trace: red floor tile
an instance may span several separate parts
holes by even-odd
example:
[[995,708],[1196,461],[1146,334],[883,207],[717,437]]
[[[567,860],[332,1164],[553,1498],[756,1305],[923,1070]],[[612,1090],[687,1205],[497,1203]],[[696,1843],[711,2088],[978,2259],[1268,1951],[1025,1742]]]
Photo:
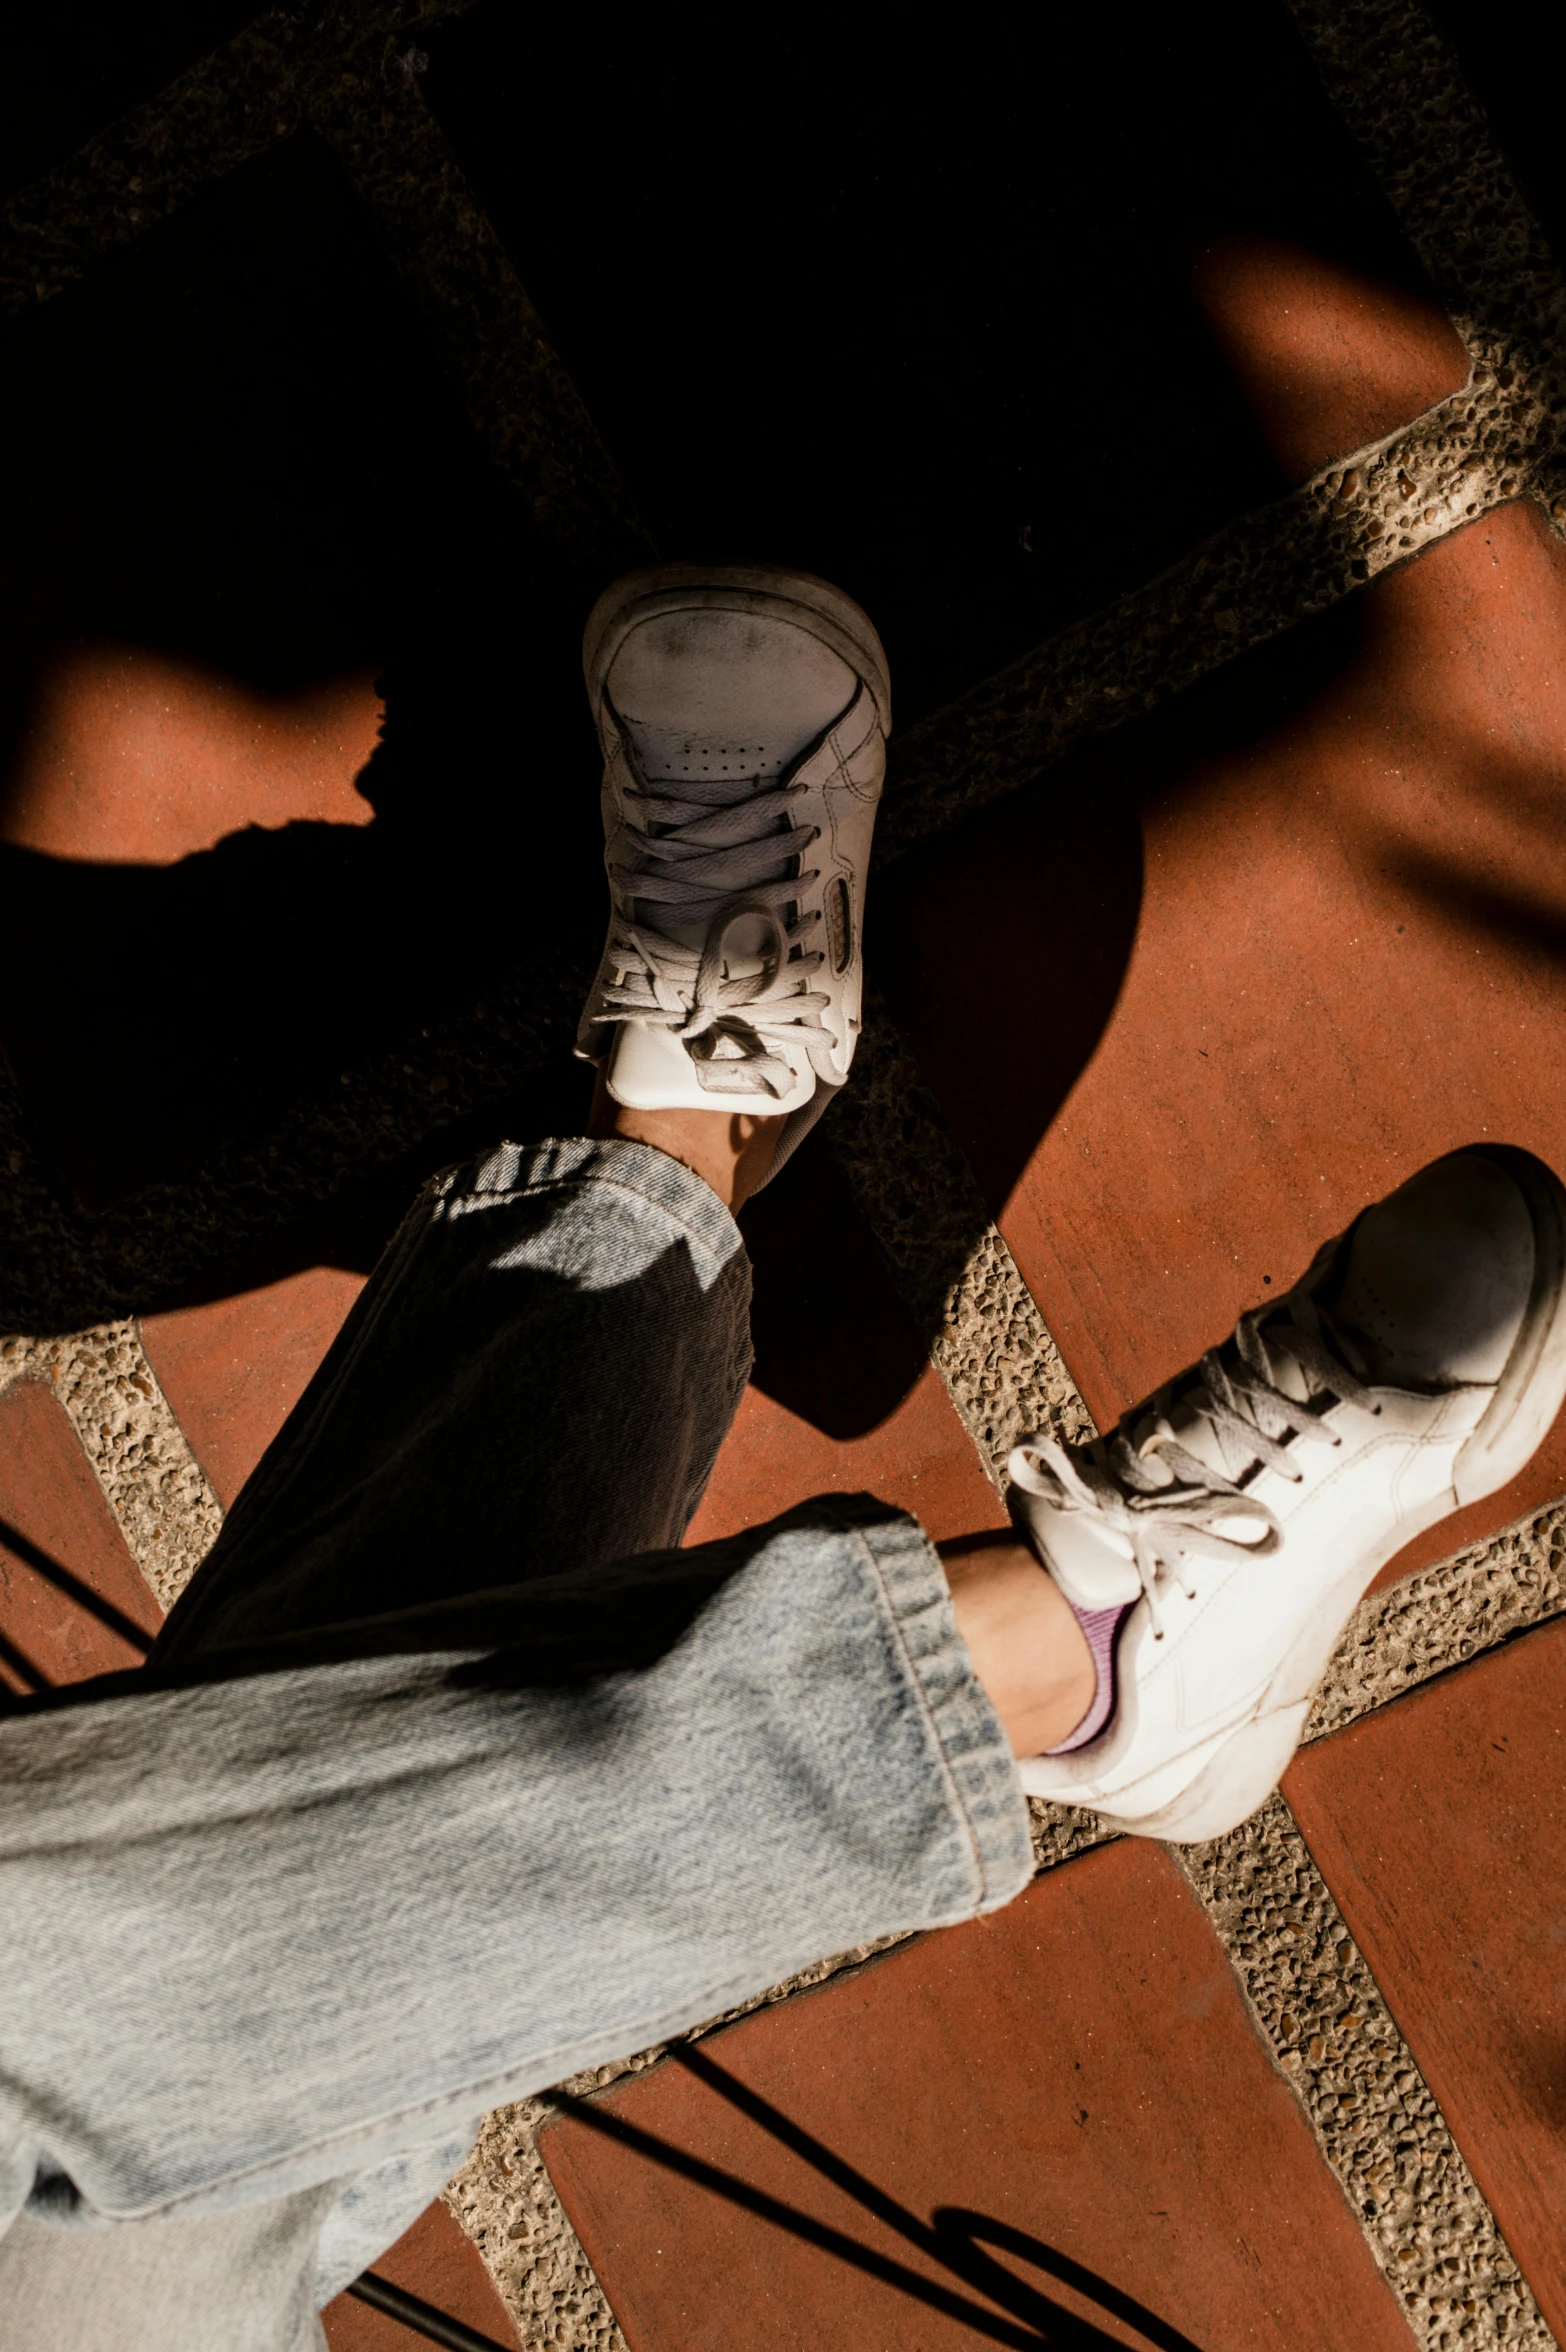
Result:
[[1426,293],[1378,279],[1295,244],[1235,235],[1210,241],[1195,266],[1196,285],[1207,316],[1265,437],[1292,481],[1304,480],[1328,462],[1380,438],[1462,387],[1469,372],[1468,355],[1449,319]]
[[[700,2180],[648,2159],[647,2142],[605,2136],[580,2113],[547,2128],[542,2142],[551,2173],[634,2352],[780,2351],[923,2352],[984,2342],[1057,2342],[1066,2312],[1100,2331],[1082,2340],[1175,2352],[1407,2350],[1407,2329],[1289,2091],[1262,2051],[1223,1953],[1175,1865],[1153,1845],[1128,1840],[1055,1870],[994,1918],[931,1936],[852,1977],[743,2022],[597,2102],[588,2112],[714,2169]],[[986,2283],[959,2258],[962,2246],[998,2264]],[[931,2234],[945,2215],[950,2256]]]
[[85,644],[62,651],[35,688],[30,723],[10,764],[0,805],[0,840],[69,859],[164,864],[208,848],[247,824],[274,827],[298,820],[366,826],[375,813],[354,782],[375,749],[383,709],[368,675],[270,696],[230,677],[136,647]]
[[329,1349],[360,1290],[427,1178],[447,1164],[490,1149],[502,1135],[522,1140],[580,1132],[591,1101],[591,1079],[581,1064],[556,1060],[538,1072],[506,1102],[470,1114],[399,1163],[369,1172],[285,1230],[203,1273],[141,1318],[142,1337],[155,1372],[203,1468],[225,1506],[233,1501]]
[[836,1441],[754,1387],[748,1389],[687,1540],[705,1543],[769,1518],[818,1494],[870,1492],[915,1514],[937,1541],[1006,1523],[1006,1513],[938,1376],[928,1366],[901,1405],[861,1438]]
[[817,1493],[868,1491],[915,1513],[937,1539],[1007,1523],[974,1447],[895,1292],[875,1243],[830,1156],[814,1145],[803,1152],[747,1207],[742,1220],[754,1270],[755,1373],[690,1533],[690,1541],[707,1541],[769,1517]]
[[159,1382],[211,1484],[225,1507],[231,1504],[313,1376],[364,1283],[364,1275],[333,1266],[316,1265],[259,1288],[142,1318],[142,1340]]
[[[370,2266],[375,2273],[509,2351],[521,2341],[476,2249],[443,2201],[437,2198],[400,2239]],[[321,2316],[330,2352],[410,2352],[428,2340],[346,2292],[327,2305]]]
[[1556,2337],[1566,2336],[1566,2252],[1560,2222],[1566,2203],[1566,1748],[1566,1623],[1536,1631],[1300,1754],[1284,1781],[1285,1793],[1336,1900]]
[[160,1609],[133,1561],[69,1419],[45,1384],[26,1379],[0,1395],[0,1685],[15,1692],[60,1685],[139,1664],[161,1620]]
[[[1566,554],[1530,507],[1514,506],[1469,527],[1327,618],[1238,664],[1161,716],[1111,739],[890,887],[887,954],[896,1008],[993,1204],[1018,1262],[1101,1426],[1196,1356],[1249,1307],[1302,1272],[1320,1241],[1436,1154],[1487,1137],[1525,1145],[1566,1171]],[[1566,1489],[1566,1434],[1560,1431],[1507,1493],[1433,1532],[1399,1566],[1437,1557]],[[941,989],[928,986],[932,941],[955,939],[964,953],[943,956]]]

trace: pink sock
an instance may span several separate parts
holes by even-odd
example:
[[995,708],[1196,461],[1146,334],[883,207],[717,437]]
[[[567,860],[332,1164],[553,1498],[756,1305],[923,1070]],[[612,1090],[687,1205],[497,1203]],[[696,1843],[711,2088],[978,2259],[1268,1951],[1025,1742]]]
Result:
[[1133,1605],[1129,1603],[1098,1610],[1079,1609],[1070,1604],[1088,1642],[1097,1673],[1095,1696],[1085,1716],[1066,1740],[1044,1753],[1061,1756],[1083,1747],[1103,1732],[1114,1712],[1117,1695],[1115,1660],[1116,1641],[1121,1623]]

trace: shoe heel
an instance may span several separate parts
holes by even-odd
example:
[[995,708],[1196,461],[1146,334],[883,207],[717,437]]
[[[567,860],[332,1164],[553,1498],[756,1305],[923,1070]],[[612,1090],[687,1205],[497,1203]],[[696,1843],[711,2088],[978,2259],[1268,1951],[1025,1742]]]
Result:
[[1566,1401],[1566,1190],[1549,1166],[1520,1147],[1484,1147],[1484,1156],[1504,1168],[1520,1189],[1532,1215],[1535,1243],[1535,1267],[1529,1303],[1511,1355],[1486,1414],[1453,1466],[1453,1490],[1459,1507],[1482,1499],[1506,1484],[1524,1468],[1546,1436]]
[[1108,1827],[1173,1843],[1203,1844],[1232,1830],[1262,1806],[1274,1790],[1298,1747],[1310,1711],[1307,1699],[1240,1726],[1186,1790],[1161,1811],[1140,1819],[1119,1820],[1107,1814],[1099,1816]]

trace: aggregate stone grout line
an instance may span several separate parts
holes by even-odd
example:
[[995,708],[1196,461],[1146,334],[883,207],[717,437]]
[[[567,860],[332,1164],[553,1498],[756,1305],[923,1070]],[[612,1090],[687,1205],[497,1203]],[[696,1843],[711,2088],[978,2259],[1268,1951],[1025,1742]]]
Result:
[[1171,1849],[1229,1953],[1260,2034],[1289,2082],[1415,2337],[1433,2352],[1456,2344],[1526,2346],[1545,2352],[1555,2343],[1444,2120],[1340,1915],[1283,1798],[1277,1796],[1230,1835],[1203,1846]]
[[406,7],[394,4],[339,7],[282,6],[264,12],[155,95],[133,108],[0,205],[0,321],[15,322],[74,283],[94,262],[181,208],[195,193],[303,127],[308,95],[325,70],[345,71],[350,53],[400,26],[430,24],[461,12],[472,0],[410,0]]
[[1509,342],[1527,363],[1557,371],[1566,357],[1566,293],[1557,259],[1523,199],[1478,98],[1468,87],[1450,47],[1417,0],[1287,0],[1334,105],[1349,127],[1427,274],[1471,347],[1484,341]]
[[1416,418],[1324,467],[1285,498],[1238,516],[1161,576],[1061,632],[894,742],[877,850],[880,866],[939,836],[1095,739],[1163,705],[1234,659],[1318,614],[1467,523],[1552,477],[1566,396],[1539,388],[1503,350],[1475,352],[1466,385]]
[[53,1392],[69,1418],[139,1571],[166,1614],[221,1529],[223,1512],[144,1353],[137,1324],[128,1318],[57,1339],[11,1339],[0,1343],[0,1395],[22,1380],[33,1379]]
[[[1289,501],[1241,519],[1160,580],[1053,640],[913,733],[899,752],[881,823],[878,870],[1090,740],[1338,598],[1367,579],[1526,488],[1547,415],[1545,404],[1479,362],[1466,389],[1394,434],[1324,471]],[[581,976],[559,968],[513,976],[499,992],[515,1050],[503,1051],[485,1015],[437,1024],[347,1076],[342,1094],[297,1100],[266,1133],[221,1146],[196,1170],[89,1221],[64,1202],[23,1131],[13,1088],[0,1081],[0,1144],[8,1144],[13,1180],[0,1215],[13,1230],[10,1312],[19,1321],[70,1326],[83,1312],[130,1305],[334,1190],[354,1170],[385,1163],[443,1124],[454,1108],[496,1099],[570,1035]],[[926,1297],[951,1278],[950,1264],[916,1270],[913,1255],[933,1202],[911,1220],[897,1201],[892,1142],[844,1102],[832,1124],[857,1119],[856,1188],[873,1226],[888,1225],[888,1249],[906,1285]],[[1010,1263],[969,1178],[959,1185],[978,1257]],[[936,1217],[946,1254],[958,1212],[955,1189]],[[1416,478],[1424,503],[1416,515],[1398,501]],[[884,1010],[877,1019],[890,1057],[900,1053]],[[1250,563],[1244,539],[1254,529],[1266,557]],[[44,1279],[21,1270],[47,1257]]]
[[[1503,358],[1481,355],[1466,390],[1258,513],[1240,518],[1157,581],[1065,632],[893,746],[893,787],[882,815],[879,866],[1064,756],[1505,499],[1552,483],[1554,413]],[[383,231],[503,469],[526,475],[532,460],[500,426],[509,399],[546,394],[547,441],[571,441],[569,382],[533,333],[531,308],[429,118],[399,32],[460,13],[463,0],[425,0],[421,9],[327,10],[307,29],[296,11],[276,10],[18,198],[9,207],[10,299],[17,310],[65,284],[91,261],[314,112]],[[58,1297],[18,1281],[7,1312],[56,1327],[143,1296],[276,1220],[279,1192],[298,1204],[330,1194],[350,1166],[384,1162],[391,1133],[405,1145],[442,1123],[445,1107],[429,1099],[447,1085],[477,1104],[496,1061],[491,1041],[447,1023],[438,1055],[405,1043],[428,1091],[350,1082],[359,1120],[343,1118],[349,1102],[293,1106],[269,1135],[222,1148],[182,1184],[157,1188],[112,1214],[86,1221],[57,1196],[0,1089],[0,1110],[21,1182],[7,1203],[24,1265],[47,1233],[51,1265],[75,1270]],[[629,511],[611,495],[614,514],[580,528],[558,503],[542,516],[565,546],[625,545]],[[498,331],[476,337],[446,325],[466,302],[504,313]],[[517,1023],[546,1052],[567,1025],[520,1009]],[[397,141],[419,149],[418,201],[397,186]],[[596,460],[555,471],[603,494],[613,468]],[[283,97],[260,106],[246,84],[268,59]],[[501,1057],[513,1074],[529,1066],[525,1054]],[[421,201],[437,226],[415,221]],[[994,1252],[984,1225],[975,1246]]]
[[1566,1612],[1566,1502],[1558,1502],[1482,1542],[1365,1599],[1343,1632],[1312,1706],[1304,1738],[1310,1741],[1341,1729],[1393,1699]]
[[370,57],[382,69],[365,91],[361,73],[350,88],[324,88],[310,101],[310,121],[337,157],[461,392],[466,413],[485,451],[530,504],[536,521],[584,585],[588,602],[606,579],[653,556],[652,542],[502,243],[472,194],[413,71],[385,67],[385,49]]
[[871,985],[853,1079],[823,1132],[846,1173],[893,1272],[894,1280],[993,1482],[1000,1487],[1006,1455],[1021,1436],[1042,1429],[1069,1441],[1095,1435],[1091,1418],[933,1095]]
[[[1324,2155],[1419,2339],[1432,2347],[1466,2343],[1551,2345],[1554,2341],[1366,1965],[1354,1947],[1285,1801],[1276,1793],[1264,1810],[1221,1841],[1176,1854],[1227,1949],[1262,2037],[1293,2086]],[[1472,402],[1464,421],[1487,478],[1512,465],[1559,523],[1566,519],[1555,423],[1566,408],[1566,297],[1556,265],[1448,52],[1421,10],[1402,0],[1291,0],[1324,78],[1475,358],[1474,382],[1487,367],[1500,391],[1529,398],[1530,418],[1495,416],[1475,434]],[[1561,1611],[1564,1505],[1559,1505],[1363,1603],[1339,1643],[1312,1709],[1307,1738],[1340,1728],[1398,1693]]]
[[172,1607],[221,1529],[223,1510],[156,1378],[134,1319],[125,1319],[84,1331],[58,1343],[39,1342],[36,1353],[75,1429],[138,1567],[166,1614]]

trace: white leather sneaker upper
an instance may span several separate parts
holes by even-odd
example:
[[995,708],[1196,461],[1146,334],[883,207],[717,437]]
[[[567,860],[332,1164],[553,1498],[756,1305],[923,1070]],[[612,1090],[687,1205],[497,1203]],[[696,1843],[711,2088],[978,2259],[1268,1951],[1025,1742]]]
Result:
[[1566,1394],[1566,1192],[1529,1154],[1501,1148],[1453,1154],[1427,1168],[1323,1251],[1295,1291],[1242,1318],[1233,1336],[1098,1442],[1068,1451],[1050,1440],[1024,1442],[1011,1456],[1013,1515],[1070,1601],[1085,1609],[1134,1603],[1118,1640],[1118,1709],[1101,1738],[1067,1755],[1029,1760],[1021,1771],[1030,1792],[1095,1809],[1120,1827],[1183,1840],[1220,1835],[1263,1801],[1292,1753],[1335,1640],[1378,1568],[1421,1529],[1513,1476],[1539,1443]]
[[603,809],[612,912],[603,960],[583,1014],[577,1050],[605,1064],[611,1095],[634,1107],[720,1107],[760,1114],[795,1113],[846,1078],[860,1025],[860,935],[871,834],[884,771],[889,712],[884,657],[866,616],[827,584],[774,568],[662,566],[615,584],[589,621],[583,656],[605,759]]

